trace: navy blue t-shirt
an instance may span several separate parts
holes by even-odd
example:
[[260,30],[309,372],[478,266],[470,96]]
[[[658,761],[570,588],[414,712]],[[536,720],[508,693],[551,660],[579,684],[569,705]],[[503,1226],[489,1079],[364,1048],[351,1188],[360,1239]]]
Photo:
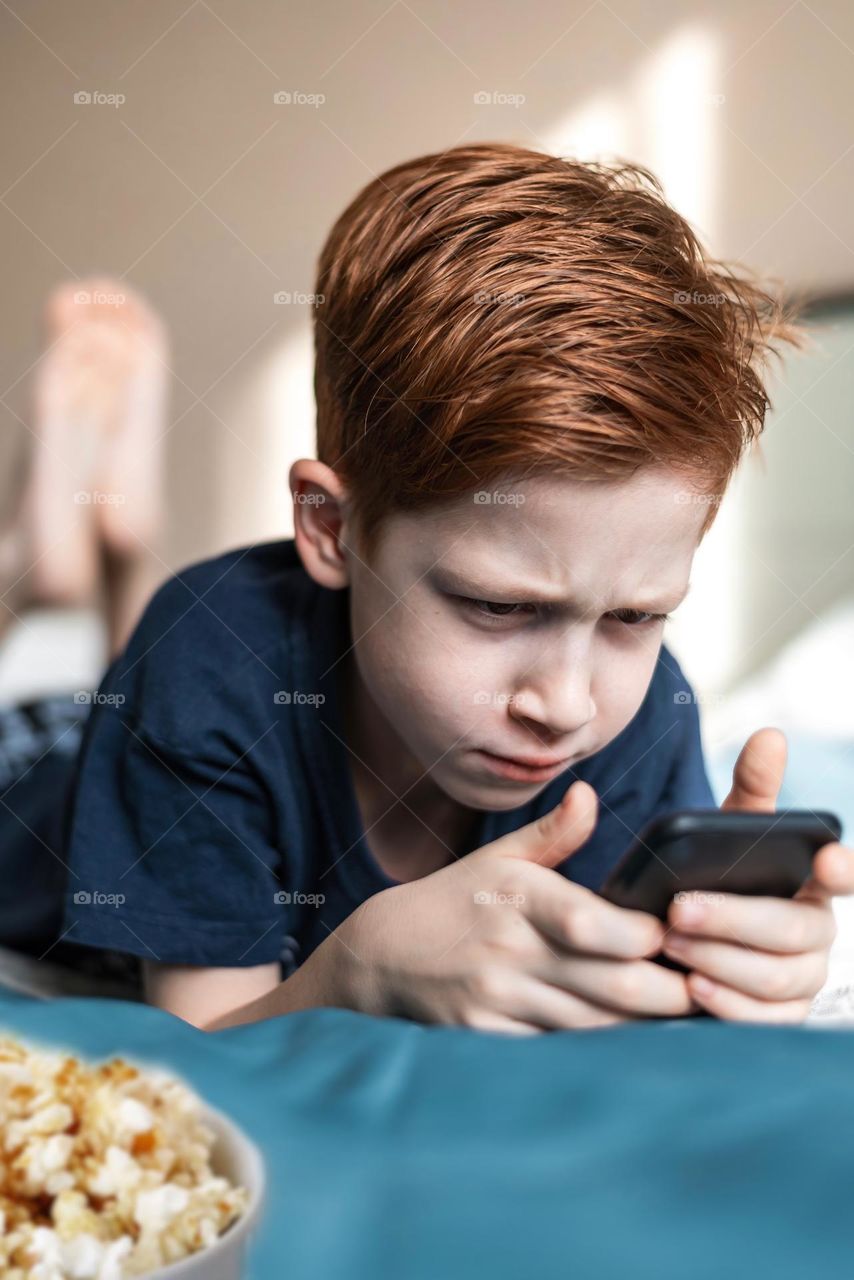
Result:
[[[66,830],[69,881],[64,924],[66,940],[169,963],[208,966],[249,966],[280,960],[286,977],[365,899],[396,883],[378,866],[365,839],[345,744],[338,658],[352,646],[348,592],[319,587],[303,568],[292,539],[244,547],[192,565],[163,584],[153,596],[123,653],[112,662],[94,699],[79,756]],[[558,869],[572,880],[597,889],[640,827],[655,814],[682,807],[716,807],[703,762],[695,697],[672,653],[663,645],[644,700],[632,721],[609,745],[554,779],[532,802],[510,811],[480,811],[464,854],[547,813],[577,777],[592,783],[600,799],[600,819],[589,842]]]

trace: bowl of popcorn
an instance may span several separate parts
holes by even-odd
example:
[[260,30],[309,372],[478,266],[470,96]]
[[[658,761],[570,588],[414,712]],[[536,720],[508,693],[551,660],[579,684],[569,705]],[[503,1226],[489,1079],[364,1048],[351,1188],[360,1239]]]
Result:
[[159,1280],[240,1280],[248,1239],[260,1216],[264,1187],[263,1161],[257,1147],[224,1115],[207,1106],[185,1082],[161,1068],[133,1064],[120,1058],[92,1065],[68,1053],[0,1037],[0,1275],[6,1280],[119,1280],[144,1276]]

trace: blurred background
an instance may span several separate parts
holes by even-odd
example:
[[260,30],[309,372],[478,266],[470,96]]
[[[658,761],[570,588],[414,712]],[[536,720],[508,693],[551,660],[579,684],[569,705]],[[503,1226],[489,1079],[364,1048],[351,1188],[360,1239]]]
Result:
[[[168,521],[160,561],[161,577],[189,562],[240,544],[292,534],[287,472],[293,458],[314,454],[310,306],[317,253],[335,217],[365,182],[402,159],[472,141],[502,139],[582,159],[629,159],[648,165],[715,256],[743,261],[810,300],[811,349],[789,358],[770,379],[774,406],[760,451],[744,465],[698,555],[691,591],[667,635],[698,695],[715,788],[724,789],[735,745],[759,723],[778,723],[791,736],[790,800],[842,810],[849,832],[854,821],[854,683],[850,671],[854,640],[854,9],[844,0],[724,0],[719,3],[543,0],[523,9],[508,0],[276,3],[271,0],[21,0],[0,6],[3,59],[0,99],[7,126],[0,207],[6,261],[0,311],[3,423],[0,444],[7,505],[31,424],[31,386],[44,346],[39,313],[55,284],[103,272],[143,292],[163,316],[172,338],[166,472]],[[0,697],[97,684],[105,647],[96,612],[40,610],[19,620],[0,657]]]

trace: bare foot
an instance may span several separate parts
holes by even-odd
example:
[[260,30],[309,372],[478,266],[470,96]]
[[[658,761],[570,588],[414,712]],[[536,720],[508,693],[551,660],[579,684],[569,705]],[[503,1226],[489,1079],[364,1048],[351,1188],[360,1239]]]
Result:
[[97,480],[100,487],[94,513],[104,548],[110,555],[137,555],[159,536],[162,520],[162,439],[167,429],[166,416],[169,346],[165,325],[144,299],[121,281],[98,277],[86,283],[84,289],[74,283],[61,287],[50,298],[46,312],[49,328],[55,335],[67,332],[83,316],[114,343],[112,358],[105,357],[102,365],[103,427]]
[[121,281],[99,278],[61,285],[51,293],[45,307],[46,351],[37,368],[33,393],[33,443],[17,512],[0,534],[0,630],[8,613],[33,604],[77,606],[94,603],[104,585],[111,653],[123,644],[152,588],[163,575],[156,550],[162,522],[162,439],[165,429],[168,344],[164,325],[146,302]]

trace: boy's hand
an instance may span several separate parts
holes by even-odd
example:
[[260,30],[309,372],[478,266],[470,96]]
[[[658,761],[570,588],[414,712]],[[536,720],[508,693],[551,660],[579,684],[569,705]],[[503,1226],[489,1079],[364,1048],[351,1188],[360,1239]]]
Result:
[[[813,860],[813,875],[793,899],[719,894],[682,895],[669,906],[669,929],[662,950],[691,970],[687,980],[690,994],[707,1012],[726,1020],[762,1022],[800,1022],[807,1016],[813,999],[827,979],[829,949],[837,932],[830,900],[834,894],[854,893],[854,850],[833,841],[822,847]],[[722,809],[774,812],[785,769],[787,740],[779,730],[768,728],[752,733],[737,759],[732,787]]]
[[546,1029],[602,1026],[641,1016],[676,1017],[693,1009],[684,975],[646,959],[660,952],[666,927],[650,914],[618,908],[594,893],[571,882],[554,869],[587,840],[596,823],[596,791],[580,780],[566,791],[562,803],[538,821],[505,836],[426,877],[385,890],[364,902],[335,932],[345,1003],[363,1011],[528,1035]]

